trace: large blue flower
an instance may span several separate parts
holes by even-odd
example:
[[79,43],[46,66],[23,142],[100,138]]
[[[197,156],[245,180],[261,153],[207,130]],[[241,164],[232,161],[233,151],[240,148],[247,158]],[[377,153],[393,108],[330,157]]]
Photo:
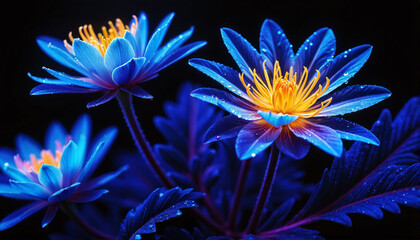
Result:
[[125,25],[119,18],[114,24],[109,20],[109,29],[102,27],[101,33],[96,34],[90,24],[79,27],[80,38],[74,38],[70,31],[69,36],[70,43],[65,40],[63,41],[47,36],[38,37],[37,42],[41,49],[56,61],[82,75],[81,77],[72,76],[44,67],[46,71],[57,79],[42,78],[29,75],[34,80],[43,84],[34,88],[30,93],[34,95],[62,93],[75,93],[104,92],[104,96],[87,104],[89,108],[106,102],[114,98],[120,89],[131,94],[141,98],[153,98],[150,94],[137,85],[144,82],[157,77],[159,71],[188,55],[205,45],[204,41],[195,42],[182,46],[190,37],[194,31],[193,27],[162,45],[163,40],[175,13],[169,14],[162,20],[153,33],[148,39],[148,20],[145,13],[141,13],[138,17],[134,16],[129,25]]
[[333,91],[351,78],[363,65],[370,55],[372,47],[368,45],[363,45],[352,48],[334,57],[336,47],[335,38],[331,29],[323,28],[316,31],[306,40],[295,54],[282,29],[273,21],[267,19],[262,26],[260,34],[260,53],[249,42],[233,30],[226,28],[221,29],[223,41],[239,67],[241,73],[222,64],[202,59],[192,59],[188,63],[219,82],[234,94],[214,89],[204,88],[193,91],[192,96],[216,105],[232,114],[217,122],[207,132],[206,141],[212,141],[237,136],[236,149],[238,156],[243,160],[254,156],[268,147],[274,142],[283,153],[294,158],[302,158],[308,153],[310,143],[335,156],[340,156],[342,152],[342,142],[341,138],[360,141],[378,145],[379,141],[370,131],[356,124],[335,116],[360,110],[377,103],[390,96],[390,92],[385,88],[371,85],[357,86],[348,86],[337,91]]
[[89,202],[97,199],[109,191],[107,189],[97,189],[120,174],[127,167],[123,167],[117,171],[88,180],[101,161],[116,137],[117,131],[116,127],[109,127],[103,131],[89,144],[91,125],[90,118],[84,114],[75,124],[70,134],[66,131],[60,123],[53,123],[47,132],[44,147],[28,136],[22,134],[16,138],[17,156],[12,150],[0,149],[0,162],[3,171],[10,179],[8,183],[0,183],[0,195],[10,198],[28,200],[33,202],[6,216],[0,223],[0,230],[8,229],[35,213],[45,208],[47,209],[42,222],[42,227],[46,226],[54,217],[61,203],[66,202]]

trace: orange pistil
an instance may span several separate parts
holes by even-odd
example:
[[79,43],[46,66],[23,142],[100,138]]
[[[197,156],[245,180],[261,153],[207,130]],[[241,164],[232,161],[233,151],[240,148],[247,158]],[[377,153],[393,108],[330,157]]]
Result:
[[326,77],[326,83],[324,87],[319,84],[318,89],[313,91],[320,77],[319,71],[317,71],[317,76],[312,79],[308,84],[307,80],[308,76],[308,71],[306,66],[298,82],[297,80],[297,74],[293,73],[293,69],[291,66],[290,73],[286,72],[283,77],[278,61],[275,61],[274,68],[272,79],[271,80],[265,66],[265,62],[263,63],[264,75],[264,79],[256,73],[256,70],[249,69],[254,79],[254,86],[245,84],[243,73],[238,75],[247,92],[247,94],[251,100],[260,110],[292,115],[296,115],[302,118],[310,118],[316,116],[319,112],[330,104],[332,100],[332,98],[322,101],[321,103],[315,104],[319,98],[323,95],[328,88],[330,83],[329,79]]
[[[114,25],[113,21],[108,21],[109,28],[108,29],[103,25],[101,29],[101,33],[96,34],[91,24],[82,26],[80,26],[78,31],[81,39],[82,40],[96,47],[100,52],[104,56],[107,49],[112,40],[118,37],[124,37],[125,32],[126,30],[130,31],[134,34],[136,30],[138,25],[138,21],[136,16],[132,17],[136,20],[130,27],[124,24],[121,19],[117,18]],[[64,39],[64,44],[69,52],[73,53],[72,46]],[[68,36],[71,44],[74,40],[74,38],[71,31]]]
[[43,164],[46,164],[54,166],[58,168],[60,167],[62,152],[57,150],[53,156],[53,153],[49,150],[42,150],[41,153],[41,158],[39,159],[33,154],[30,155],[30,160],[28,161],[22,161],[22,160],[19,156],[15,157],[15,161],[16,165],[20,171],[26,174],[27,173],[34,172],[38,174],[40,169]]

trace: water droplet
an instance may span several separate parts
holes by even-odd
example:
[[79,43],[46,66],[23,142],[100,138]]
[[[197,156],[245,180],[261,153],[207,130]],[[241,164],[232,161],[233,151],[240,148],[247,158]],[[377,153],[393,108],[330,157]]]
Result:
[[163,193],[159,193],[159,197],[162,197],[164,194]]
[[253,153],[252,152],[251,157],[255,157],[256,155],[257,154]]
[[311,46],[314,44],[311,42],[308,44]]
[[138,234],[135,236],[135,240],[139,240],[143,238],[140,237],[142,236]]
[[176,214],[176,215],[180,216],[182,213],[179,209]]
[[305,46],[304,49],[307,50],[308,50],[308,47]]
[[290,44],[290,48],[294,47],[292,46],[294,45]]
[[151,223],[149,226],[150,229],[153,229],[154,227]]
[[217,138],[218,140],[221,139],[221,136],[216,136],[216,140]]
[[345,58],[347,58],[347,55],[342,56]]
[[281,34],[283,32],[279,31],[278,30],[277,34]]
[[405,201],[404,200],[404,204],[407,204],[409,202]]
[[239,115],[236,117],[240,118],[243,116]]
[[350,73],[347,72],[342,75],[345,76],[346,76]]
[[306,39],[306,42],[309,42],[309,39]]
[[188,203],[188,201],[186,201],[185,200],[184,205],[187,205]]

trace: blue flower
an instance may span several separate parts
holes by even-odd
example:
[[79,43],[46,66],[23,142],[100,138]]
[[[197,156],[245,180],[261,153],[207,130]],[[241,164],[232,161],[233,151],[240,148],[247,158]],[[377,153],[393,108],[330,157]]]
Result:
[[190,59],[189,64],[211,77],[230,90],[233,94],[210,88],[203,88],[193,91],[191,95],[220,107],[232,114],[215,123],[207,132],[206,140],[209,142],[221,139],[236,137],[236,151],[241,160],[253,157],[275,142],[278,148],[285,154],[296,159],[303,158],[309,150],[309,142],[334,156],[340,156],[342,152],[342,138],[378,145],[379,141],[370,131],[356,124],[335,116],[350,113],[366,108],[379,102],[390,96],[390,92],[385,88],[371,85],[351,86],[335,91],[338,87],[347,82],[363,65],[370,55],[372,47],[368,45],[363,45],[352,48],[334,57],[336,47],[334,34],[331,29],[322,28],[313,33],[302,45],[295,54],[282,29],[273,21],[267,19],[262,26],[260,36],[260,53],[247,40],[234,31],[228,28],[221,29],[223,41],[242,73],[222,64],[202,59]]
[[148,39],[148,20],[145,13],[141,13],[138,17],[134,16],[129,25],[125,25],[120,19],[116,19],[115,24],[109,21],[109,28],[102,27],[101,33],[96,34],[91,24],[79,27],[80,38],[74,38],[70,31],[69,36],[69,43],[67,40],[61,41],[55,38],[47,36],[41,36],[37,39],[37,43],[44,52],[58,62],[83,76],[73,76],[44,67],[47,72],[57,79],[53,79],[36,77],[28,74],[32,79],[43,84],[32,89],[31,94],[36,95],[60,93],[77,93],[104,92],[103,96],[98,99],[88,103],[87,107],[97,106],[114,98],[120,89],[137,97],[150,99],[154,97],[137,85],[157,77],[159,71],[190,54],[206,44],[203,40],[182,46],[192,35],[194,28],[192,27],[166,43],[161,45],[175,13],[168,14],[156,28],[152,35]]
[[33,214],[43,209],[47,209],[42,222],[42,227],[46,226],[54,217],[61,203],[68,202],[89,202],[97,199],[109,191],[97,188],[118,176],[126,167],[122,168],[115,172],[108,173],[90,180],[89,178],[100,163],[116,136],[118,130],[114,127],[109,127],[103,131],[89,144],[91,125],[90,119],[87,115],[83,115],[77,121],[69,134],[60,123],[53,123],[46,134],[44,147],[28,136],[22,134],[16,138],[17,154],[13,156],[13,151],[0,149],[0,162],[3,171],[10,179],[8,183],[0,183],[0,195],[8,198],[28,200],[33,202],[15,211],[1,220],[0,225],[0,231],[12,227]]

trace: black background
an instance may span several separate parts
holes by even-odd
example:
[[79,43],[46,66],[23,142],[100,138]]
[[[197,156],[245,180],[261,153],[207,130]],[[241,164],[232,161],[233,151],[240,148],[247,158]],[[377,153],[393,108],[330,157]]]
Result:
[[[100,96],[96,94],[77,94],[30,96],[29,91],[38,84],[27,76],[28,72],[37,76],[49,76],[40,67],[44,66],[71,73],[44,54],[38,47],[35,40],[38,35],[50,35],[65,40],[69,31],[77,32],[78,26],[91,23],[97,30],[109,20],[120,18],[127,24],[132,15],[144,11],[148,14],[151,31],[164,16],[172,11],[176,13],[166,39],[173,37],[194,25],[196,30],[190,41],[206,40],[208,44],[190,56],[163,70],[158,78],[145,84],[144,88],[154,96],[154,100],[135,99],[135,107],[148,139],[153,143],[162,141],[160,134],[155,130],[152,122],[153,116],[163,114],[162,107],[163,101],[175,99],[176,89],[186,80],[206,86],[219,87],[216,83],[188,65],[187,58],[198,57],[214,60],[236,68],[222,41],[219,28],[228,27],[237,31],[257,48],[261,23],[267,18],[273,19],[282,27],[296,52],[300,45],[313,31],[326,26],[334,31],[337,41],[337,54],[352,47],[366,43],[374,46],[372,55],[362,69],[350,80],[349,84],[371,84],[383,86],[392,91],[392,97],[366,110],[348,115],[347,119],[355,121],[368,128],[377,118],[383,108],[389,108],[395,115],[409,98],[420,94],[420,6],[419,1],[290,1],[270,1],[266,0],[248,1],[163,1],[153,0],[85,1],[80,0],[68,1],[45,0],[41,1],[3,1],[1,9],[0,46],[0,115],[1,121],[0,146],[14,147],[14,137],[19,133],[25,133],[42,142],[45,131],[52,119],[61,121],[68,129],[79,115],[86,112],[92,116],[94,133],[110,125],[117,125],[121,131],[113,149],[135,149],[115,100],[90,110],[85,108],[87,102]],[[381,222],[364,216],[355,216],[354,226],[350,228],[331,223],[320,223],[312,225],[313,229],[321,230],[327,239],[382,239],[419,238],[419,211],[403,208],[402,215],[387,214]],[[59,230],[64,217],[60,213],[51,225],[44,230],[40,230],[41,217],[38,215],[14,228],[0,233],[0,238],[24,238],[34,236],[46,237],[46,232]],[[308,180],[318,181],[324,167],[329,167],[332,158],[312,148],[323,160],[309,163],[310,173]],[[6,200],[0,207],[1,218],[21,204]]]

